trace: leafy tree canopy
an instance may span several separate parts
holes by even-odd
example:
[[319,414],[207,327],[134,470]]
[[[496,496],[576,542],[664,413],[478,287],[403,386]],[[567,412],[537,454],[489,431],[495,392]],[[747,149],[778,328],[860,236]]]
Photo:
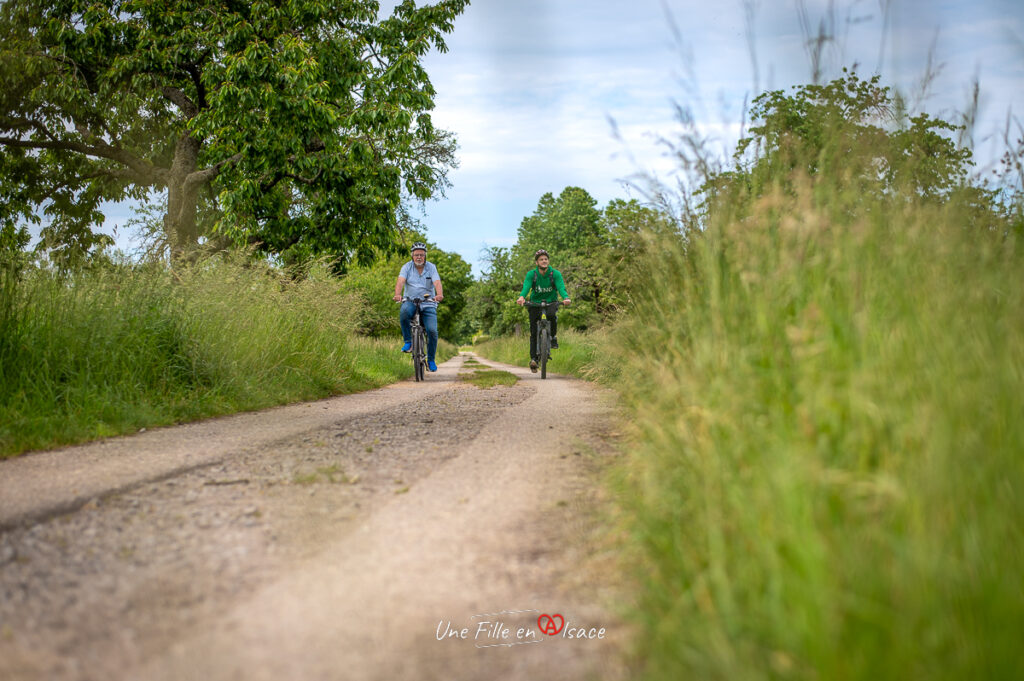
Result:
[[279,254],[291,248],[366,259],[395,238],[395,213],[404,195],[425,199],[444,189],[455,147],[452,135],[433,126],[430,115],[435,93],[420,60],[431,48],[445,50],[443,39],[469,0],[443,0],[418,8],[413,0],[404,0],[389,18],[379,21],[377,0],[174,0],[7,0],[0,7],[0,217],[3,224],[49,217],[42,236],[52,246],[77,242],[83,249],[99,243],[89,227],[101,221],[100,204],[106,200],[141,199],[153,192],[167,191],[166,238],[177,254],[191,249],[204,237],[223,235]]
[[511,248],[492,247],[486,254],[487,269],[470,293],[469,312],[476,328],[488,334],[505,334],[524,322],[525,314],[515,303],[526,273],[534,266],[533,252],[544,247],[551,255],[551,264],[563,273],[573,305],[559,312],[560,323],[576,328],[586,328],[600,322],[623,307],[630,287],[637,278],[637,258],[644,249],[645,232],[660,233],[674,229],[671,221],[665,214],[635,200],[613,200],[603,209],[597,208],[597,201],[581,187],[567,187],[556,197],[549,192],[542,196],[534,213],[521,221],[518,242]]
[[534,250],[541,248],[548,250],[552,255],[582,252],[601,234],[599,226],[600,212],[597,208],[597,201],[584,189],[577,187],[566,187],[556,199],[550,192],[542,196],[534,213],[523,219],[518,231],[517,254],[532,262]]
[[948,135],[958,127],[924,113],[909,116],[901,100],[890,88],[879,85],[879,75],[865,81],[846,69],[843,77],[823,85],[815,84],[795,86],[789,92],[781,90],[765,92],[754,99],[750,114],[754,124],[739,142],[735,156],[737,170],[713,177],[705,188],[711,193],[728,188],[728,200],[735,200],[734,191],[757,196],[770,187],[785,185],[798,175],[821,178],[876,195],[898,193],[904,197],[933,198],[947,195],[965,183],[972,162],[970,150],[958,146]]

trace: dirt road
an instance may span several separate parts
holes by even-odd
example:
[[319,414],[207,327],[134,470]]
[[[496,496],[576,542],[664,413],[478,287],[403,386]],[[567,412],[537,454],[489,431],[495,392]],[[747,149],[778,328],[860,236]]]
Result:
[[459,355],[422,383],[404,382],[380,390],[166,429],[0,462],[0,679],[565,679],[624,678],[620,649],[626,631],[611,609],[617,582],[608,554],[597,474],[614,454],[614,412],[608,396],[589,384],[555,375],[544,381],[528,371],[481,360],[516,373],[521,379],[515,386],[481,389],[456,379],[468,355]]

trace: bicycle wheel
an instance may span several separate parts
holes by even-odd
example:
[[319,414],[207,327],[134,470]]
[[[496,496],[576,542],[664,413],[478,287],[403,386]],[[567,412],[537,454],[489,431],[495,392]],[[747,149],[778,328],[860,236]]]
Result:
[[420,344],[419,342],[420,350],[420,361],[419,366],[420,380],[425,380],[425,375],[427,368],[427,340],[425,330],[421,325],[419,330]]
[[538,351],[540,363],[541,375],[542,380],[546,378],[546,368],[550,352],[550,337],[546,322],[540,329],[538,343]]
[[424,380],[423,371],[423,365],[424,361],[423,357],[424,351],[422,337],[417,326],[413,328],[411,353],[414,371],[414,377],[416,382]]

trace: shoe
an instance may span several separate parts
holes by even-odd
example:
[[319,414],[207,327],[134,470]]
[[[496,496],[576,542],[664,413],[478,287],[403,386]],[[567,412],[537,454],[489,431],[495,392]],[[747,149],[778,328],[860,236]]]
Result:
[[556,337],[552,337],[551,340],[551,349],[558,349],[559,345]]
[[536,360],[531,360],[529,365],[530,369],[533,373],[536,373],[538,369],[538,364]]
[[401,350],[401,352],[405,353],[409,353],[411,350],[411,342],[412,341],[404,343],[404,344]]
[[428,367],[429,371],[433,372],[437,372],[437,367],[436,363],[432,360],[428,360]]

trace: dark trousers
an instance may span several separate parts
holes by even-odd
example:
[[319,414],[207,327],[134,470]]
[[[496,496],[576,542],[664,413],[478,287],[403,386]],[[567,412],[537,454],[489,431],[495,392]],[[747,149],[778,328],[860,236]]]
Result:
[[[538,323],[543,312],[542,308],[534,307],[529,307],[528,310],[530,326],[530,355],[532,360],[539,360],[538,343]],[[550,323],[550,327],[551,337],[555,337],[557,333],[557,307],[552,306],[547,316]]]

